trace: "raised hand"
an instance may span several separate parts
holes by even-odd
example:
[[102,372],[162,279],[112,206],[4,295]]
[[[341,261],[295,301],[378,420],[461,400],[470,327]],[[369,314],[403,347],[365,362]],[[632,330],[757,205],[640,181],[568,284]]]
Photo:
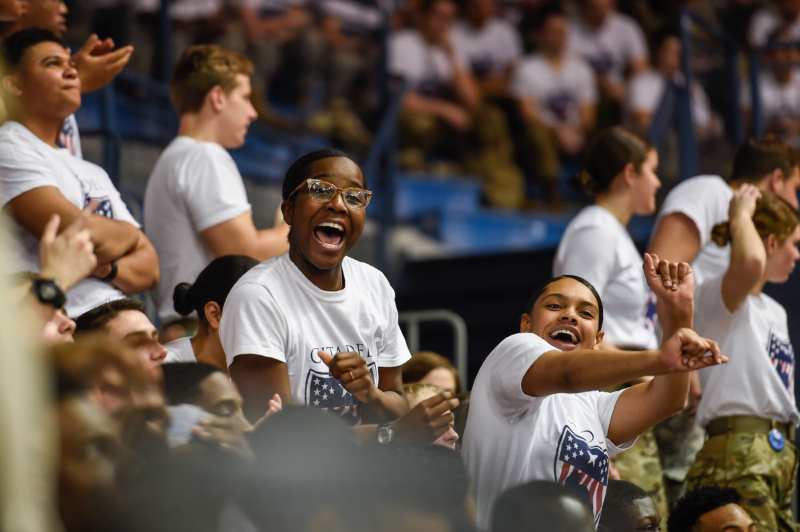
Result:
[[761,193],[758,188],[751,184],[745,183],[735,190],[729,205],[729,220],[732,220],[738,216],[744,216],[751,219],[754,215],[757,203],[761,198]]
[[451,397],[450,391],[444,391],[421,402],[391,424],[396,436],[396,444],[401,447],[407,447],[419,445],[426,445],[434,442],[447,431],[454,417],[451,411],[459,405],[459,400]]
[[89,231],[86,227],[89,218],[97,207],[99,202],[93,199],[84,209],[81,215],[59,235],[60,218],[57,214],[53,215],[46,225],[40,240],[40,270],[43,277],[52,278],[58,281],[63,291],[67,291],[79,282],[90,275],[97,265],[97,259],[94,253],[94,248]]
[[282,401],[280,395],[276,393],[273,397],[269,402],[269,408],[263,417],[254,423],[253,428],[257,428],[265,420],[278,412],[282,411]]
[[107,84],[122,71],[129,61],[134,48],[129,45],[114,51],[114,44],[111,39],[101,40],[94,33],[80,49],[72,56],[81,81],[81,92],[85,93],[100,89]]
[[720,353],[718,344],[714,341],[703,338],[690,329],[680,329],[667,341],[663,343],[658,355],[658,363],[662,369],[661,374],[680,373],[687,372],[729,362],[728,358]]
[[375,398],[377,391],[365,359],[356,352],[350,352],[338,353],[335,357],[324,351],[318,351],[319,358],[329,367],[330,375],[338,380],[344,389],[356,397],[363,403],[369,403]]

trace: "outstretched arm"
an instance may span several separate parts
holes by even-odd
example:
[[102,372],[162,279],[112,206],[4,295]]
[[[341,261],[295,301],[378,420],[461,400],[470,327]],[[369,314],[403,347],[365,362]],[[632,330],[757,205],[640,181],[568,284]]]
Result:
[[283,405],[291,404],[292,398],[290,382],[287,367],[285,363],[275,359],[263,356],[251,354],[243,354],[235,357],[229,368],[231,378],[237,386],[243,398],[243,412],[245,416],[251,423],[257,423],[273,405],[269,404],[277,393]]

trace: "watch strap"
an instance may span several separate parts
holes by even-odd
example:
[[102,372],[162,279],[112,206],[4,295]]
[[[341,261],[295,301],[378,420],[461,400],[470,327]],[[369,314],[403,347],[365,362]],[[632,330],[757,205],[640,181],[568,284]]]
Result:
[[118,271],[118,266],[116,261],[112,260],[110,264],[111,266],[111,272],[105,277],[101,279],[104,282],[110,282],[116,278]]

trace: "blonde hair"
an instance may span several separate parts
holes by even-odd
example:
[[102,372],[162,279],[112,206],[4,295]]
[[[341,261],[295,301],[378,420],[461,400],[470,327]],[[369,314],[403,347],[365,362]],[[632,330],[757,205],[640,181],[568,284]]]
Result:
[[[759,236],[763,239],[775,234],[778,243],[783,243],[800,223],[800,214],[787,201],[773,193],[763,190],[762,197],[758,202],[753,217],[753,221]],[[712,227],[711,238],[718,246],[724,246],[731,241],[730,225],[728,221]]]
[[433,384],[421,383],[412,383],[408,384],[404,384],[403,387],[405,394],[409,404],[410,405],[422,397],[428,395],[433,395],[441,393],[442,391],[439,387]]
[[207,95],[216,86],[220,86],[226,94],[233,90],[237,85],[236,76],[240,74],[249,76],[253,71],[253,65],[251,61],[241,54],[228,50],[216,45],[197,45],[186,49],[179,59],[173,72],[170,87],[171,98],[179,115],[200,111]]

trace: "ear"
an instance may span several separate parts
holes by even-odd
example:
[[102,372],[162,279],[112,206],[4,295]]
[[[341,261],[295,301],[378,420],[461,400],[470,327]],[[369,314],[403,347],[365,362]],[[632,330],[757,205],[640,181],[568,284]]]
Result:
[[766,176],[766,189],[771,192],[778,194],[783,189],[785,177],[783,171],[778,168]]
[[598,331],[597,336],[596,334],[595,342],[592,347],[593,350],[599,350],[604,338],[604,331]]
[[280,207],[282,212],[285,223],[290,226],[292,225],[293,206],[293,202],[289,200],[283,200]]
[[209,92],[206,97],[206,102],[210,105],[212,110],[218,113],[224,109],[227,99],[225,94],[222,88],[218,85],[212,88]]
[[14,76],[9,75],[4,77],[2,81],[3,88],[10,94],[18,98],[21,95],[22,91],[21,87],[17,78]]
[[764,246],[766,251],[767,257],[771,256],[774,253],[778,246],[778,242],[775,234],[770,234],[763,240]]
[[626,186],[631,186],[634,180],[638,175],[636,171],[635,167],[633,163],[629,163],[624,166],[622,173],[623,180]]
[[531,332],[531,324],[532,326],[531,315],[528,313],[523,313],[521,317],[520,328],[520,332],[523,333],[527,332]]
[[214,330],[218,330],[221,318],[222,311],[220,307],[217,303],[212,301],[207,303],[204,307],[204,314],[207,320],[210,325]]

